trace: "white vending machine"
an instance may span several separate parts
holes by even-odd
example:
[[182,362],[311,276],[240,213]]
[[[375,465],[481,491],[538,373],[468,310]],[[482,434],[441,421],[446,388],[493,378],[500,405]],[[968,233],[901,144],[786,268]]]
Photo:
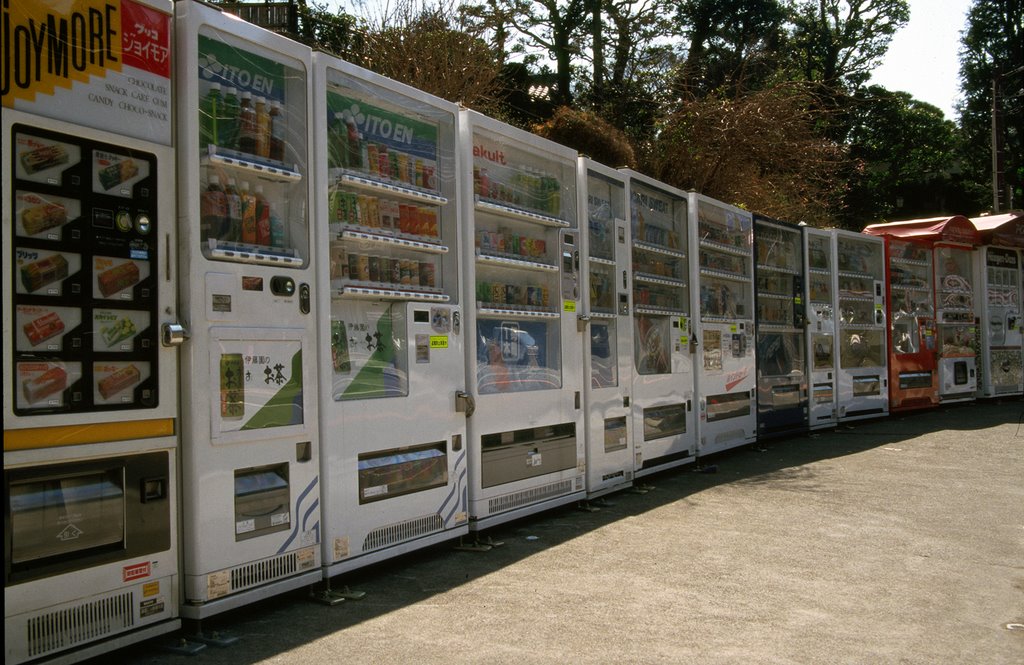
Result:
[[877,237],[837,229],[832,231],[835,245],[834,252],[836,267],[833,289],[836,294],[837,310],[837,342],[838,360],[837,389],[838,421],[843,422],[887,415],[889,410],[887,327],[885,300],[885,254],[884,241]]
[[691,318],[690,238],[687,193],[632,171],[624,170],[627,180],[631,220],[633,304],[633,367],[632,414],[636,476],[643,476],[694,461],[697,454],[697,425],[695,415],[694,324]]
[[176,2],[179,249],[182,279],[180,297],[190,337],[182,346],[182,450],[184,617],[198,619],[321,580],[316,342],[315,253],[310,234],[312,180],[309,169],[311,50],[197,1]]
[[[174,167],[171,74],[171,2],[156,0],[90,1],[24,0],[3,5],[4,65],[2,96],[2,183],[4,502],[4,663],[80,661],[179,628],[177,352],[160,333],[179,323],[176,302]],[[73,41],[88,24],[91,49],[85,57]]]
[[576,153],[570,149],[471,111],[462,111],[460,124],[464,209],[463,262],[465,271],[467,386],[468,429],[470,529],[477,530],[585,497],[585,467],[583,389],[581,239],[577,216]]
[[753,248],[753,219],[751,213],[692,192],[689,201],[691,244],[699,254],[698,261],[691,262],[691,280],[698,288],[693,289],[694,311],[700,313],[696,330],[699,360],[696,385],[699,392],[700,434],[699,454],[703,456],[753,442],[756,438],[756,397]]
[[1024,348],[1022,344],[1024,321],[1022,314],[1022,266],[1020,249],[1024,247],[1024,214],[1019,212],[970,219],[980,234],[981,246],[975,250],[975,301],[981,328],[977,337],[980,343],[979,373],[977,397],[992,398],[1024,394]]
[[835,257],[831,231],[808,227],[804,229],[805,257],[805,282],[807,286],[807,347],[809,395],[808,404],[809,414],[808,423],[811,430],[834,427],[838,421],[837,390],[836,386],[838,373],[836,343]]
[[460,289],[457,106],[319,52],[315,56],[314,135],[327,138],[316,142],[315,163],[319,333],[323,563],[327,577],[468,532],[468,464],[465,439],[466,413],[460,410],[466,378]]
[[583,234],[582,313],[579,319],[584,332],[583,346],[586,453],[586,486],[588,499],[628,487],[632,484],[634,471],[634,449],[630,405],[632,390],[632,324],[630,312],[630,260],[626,184],[622,173],[581,156],[578,169],[578,207],[581,217],[586,212],[587,231]]

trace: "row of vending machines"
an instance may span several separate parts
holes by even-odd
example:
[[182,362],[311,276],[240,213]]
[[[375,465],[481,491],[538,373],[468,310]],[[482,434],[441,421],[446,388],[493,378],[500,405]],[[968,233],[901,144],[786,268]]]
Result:
[[182,618],[200,620],[361,567],[537,512],[629,487],[639,478],[762,438],[887,414],[900,390],[917,400],[925,372],[953,398],[1021,393],[1019,217],[969,236],[941,230],[930,241],[787,225],[629,171],[605,167],[567,148],[310,49],[193,0],[81,0],[69,14],[58,0],[31,0],[3,9],[14,53],[49,39],[37,57],[9,58],[3,86],[3,238],[5,547],[5,662],[75,661],[180,628]]

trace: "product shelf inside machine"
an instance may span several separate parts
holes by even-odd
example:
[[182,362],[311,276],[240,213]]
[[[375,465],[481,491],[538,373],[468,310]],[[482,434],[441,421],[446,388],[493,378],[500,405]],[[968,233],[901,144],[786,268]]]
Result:
[[263,159],[259,157],[213,145],[209,145],[207,154],[201,161],[201,166],[206,167],[211,165],[235,170],[249,177],[256,177],[278,182],[300,182],[303,178],[302,174],[294,167],[290,168],[283,163]]
[[369,300],[385,300],[435,302],[449,302],[451,297],[439,291],[400,289],[369,285],[364,285],[358,282],[348,282],[332,287],[332,298],[347,298]]
[[475,204],[477,210],[502,216],[552,227],[567,228],[572,226],[570,222],[559,218],[529,211],[512,206],[483,199],[477,198]]
[[449,253],[449,248],[444,245],[391,235],[346,229],[337,233],[337,239],[362,242],[383,246],[404,248],[426,253],[439,254]]
[[343,171],[337,176],[337,182],[342,185],[356,189],[402,198],[413,201],[438,205],[444,205],[448,203],[448,199],[431,191],[402,184],[398,184],[378,180],[361,175]]

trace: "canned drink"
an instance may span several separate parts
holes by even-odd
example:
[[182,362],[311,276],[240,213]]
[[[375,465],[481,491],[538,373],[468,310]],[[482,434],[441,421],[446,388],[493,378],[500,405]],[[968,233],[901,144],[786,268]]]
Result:
[[380,210],[379,200],[377,197],[369,196],[368,199],[368,226],[376,228],[381,227]]
[[408,156],[404,153],[392,153],[395,157],[392,163],[397,165],[397,179],[403,182],[409,182],[408,173]]
[[387,147],[383,145],[378,145],[377,151],[378,157],[378,171],[379,175],[386,178],[390,176],[390,160]]
[[403,204],[399,204],[399,220],[398,229],[403,233],[408,233],[410,224],[410,206]]
[[368,256],[368,273],[369,281],[375,282],[380,280],[380,258],[377,256]]
[[549,295],[550,295],[548,287],[544,286],[541,286],[541,307],[549,307],[550,302]]
[[409,286],[412,284],[411,279],[411,261],[408,259],[401,259],[400,266],[400,281],[402,285]]
[[506,250],[506,242],[505,233],[502,231],[498,231],[496,234],[496,243],[495,247],[497,252],[503,254]]
[[416,159],[415,162],[414,180],[413,181],[416,186],[423,188],[425,188],[424,177],[424,167],[422,159]]
[[491,287],[489,282],[484,281],[480,281],[477,283],[476,294],[477,302],[483,303],[490,302]]
[[331,190],[328,199],[329,208],[328,215],[328,219],[331,224],[343,221],[344,199],[344,193],[339,190]]
[[432,288],[436,287],[436,278],[435,265],[431,262],[420,262],[419,266],[420,270],[420,282],[421,286]]
[[546,242],[542,239],[536,239],[533,243],[536,252],[535,256],[540,257],[546,255]]
[[423,164],[423,188],[435,190],[437,189],[434,174],[434,166]]
[[392,150],[388,152],[388,174],[391,179],[400,179],[401,172],[399,154],[395,151]]
[[359,255],[353,253],[349,253],[347,258],[348,266],[348,272],[347,276],[351,279],[358,279],[359,271]]
[[409,260],[410,267],[410,271],[409,284],[412,286],[420,286],[419,262],[415,260]]
[[370,281],[369,260],[369,255],[358,255],[358,266],[357,279],[363,281]]
[[377,145],[374,143],[368,143],[367,148],[367,154],[368,168],[371,173],[379,174],[379,157]]
[[491,293],[490,302],[497,304],[503,304],[505,301],[505,285],[498,283],[491,283]]

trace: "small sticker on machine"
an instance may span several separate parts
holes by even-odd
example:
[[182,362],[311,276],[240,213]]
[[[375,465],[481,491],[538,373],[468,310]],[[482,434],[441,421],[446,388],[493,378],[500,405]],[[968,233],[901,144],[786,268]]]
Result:
[[563,300],[563,311],[571,313],[576,311],[576,302],[573,300]]
[[388,485],[384,485],[369,487],[364,488],[363,492],[364,498],[380,496],[388,494]]
[[255,530],[255,519],[248,519],[236,522],[236,534],[240,534],[250,532]]
[[431,349],[447,349],[449,345],[449,339],[447,335],[438,335],[434,336],[431,336],[429,341]]

